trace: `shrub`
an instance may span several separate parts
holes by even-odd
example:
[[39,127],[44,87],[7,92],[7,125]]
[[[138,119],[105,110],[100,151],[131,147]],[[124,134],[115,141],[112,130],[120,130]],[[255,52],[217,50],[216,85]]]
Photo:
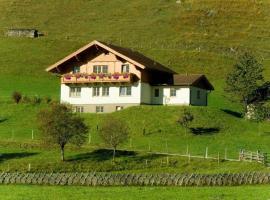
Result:
[[22,98],[22,94],[19,92],[15,91],[14,93],[13,91],[12,98],[17,105],[21,100]]
[[44,98],[44,99],[47,104],[51,103],[52,101],[51,97],[47,96]]
[[21,103],[30,103],[31,101],[31,100],[28,96],[24,95],[26,96],[23,96],[21,101],[23,102]]
[[32,100],[32,103],[36,105],[36,104],[40,104],[42,100],[39,96],[34,96]]

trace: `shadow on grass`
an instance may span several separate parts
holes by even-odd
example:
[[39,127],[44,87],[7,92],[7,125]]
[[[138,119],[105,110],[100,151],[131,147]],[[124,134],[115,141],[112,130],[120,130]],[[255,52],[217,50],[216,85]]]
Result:
[[[70,158],[66,160],[71,162],[76,161],[84,161],[91,160],[100,161],[104,161],[112,159],[113,154],[113,150],[105,149],[99,149],[88,153],[79,154],[71,158]],[[132,156],[136,156],[137,154],[136,152],[132,151],[127,151],[117,150],[115,156],[118,157]]]
[[0,123],[2,123],[8,120],[6,119],[8,118],[0,118]]
[[213,127],[209,128],[198,127],[194,128],[190,128],[191,132],[196,135],[209,135],[217,133],[220,131],[220,128]]
[[136,161],[138,161],[151,160],[149,161],[157,159],[164,157],[167,157],[165,155],[161,154],[145,154],[147,155],[143,155],[134,157],[135,162]]
[[238,112],[233,111],[228,109],[222,109],[220,110],[228,114],[238,118],[242,118],[242,114]]
[[37,153],[22,152],[20,153],[6,153],[0,154],[0,162],[6,161],[12,159],[16,159],[28,157],[33,156],[39,154]]

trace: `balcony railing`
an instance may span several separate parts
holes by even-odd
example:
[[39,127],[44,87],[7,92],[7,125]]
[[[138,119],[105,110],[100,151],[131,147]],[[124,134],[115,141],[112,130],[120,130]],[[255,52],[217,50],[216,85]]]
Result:
[[70,84],[75,83],[83,83],[81,84],[90,83],[129,83],[135,81],[137,76],[135,74],[129,73],[123,73],[105,74],[101,74],[103,73],[97,74],[84,74],[79,73],[75,74],[66,74],[61,77],[61,83],[67,84],[70,83]]

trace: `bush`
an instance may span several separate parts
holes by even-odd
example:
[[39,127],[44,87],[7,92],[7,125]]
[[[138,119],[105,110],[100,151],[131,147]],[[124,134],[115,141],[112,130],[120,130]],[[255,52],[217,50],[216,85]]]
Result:
[[32,100],[32,103],[36,105],[36,104],[40,104],[42,100],[39,96],[34,96]]
[[22,94],[19,92],[15,91],[14,93],[13,91],[12,98],[17,105],[21,100],[22,98]]
[[28,96],[24,95],[26,96],[23,96],[21,101],[23,102],[21,103],[30,103],[31,101],[31,100]]
[[44,99],[47,104],[51,103],[52,101],[51,97],[47,96],[44,98]]

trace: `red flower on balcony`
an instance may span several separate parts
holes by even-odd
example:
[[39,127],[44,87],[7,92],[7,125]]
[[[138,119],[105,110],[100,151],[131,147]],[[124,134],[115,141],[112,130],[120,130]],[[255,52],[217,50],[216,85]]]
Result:
[[106,75],[102,73],[99,73],[98,76],[101,80],[102,79],[105,77],[106,77]]
[[129,73],[124,73],[123,76],[124,80],[125,79],[129,78]]
[[90,76],[91,79],[96,79],[96,74],[94,73],[93,72]]
[[72,76],[71,74],[65,74],[64,77],[66,80],[71,80]]
[[117,72],[115,73],[111,76],[115,79],[119,79],[119,78],[121,74]]
[[77,73],[73,75],[77,78],[77,79],[82,77],[82,74],[81,73]]

